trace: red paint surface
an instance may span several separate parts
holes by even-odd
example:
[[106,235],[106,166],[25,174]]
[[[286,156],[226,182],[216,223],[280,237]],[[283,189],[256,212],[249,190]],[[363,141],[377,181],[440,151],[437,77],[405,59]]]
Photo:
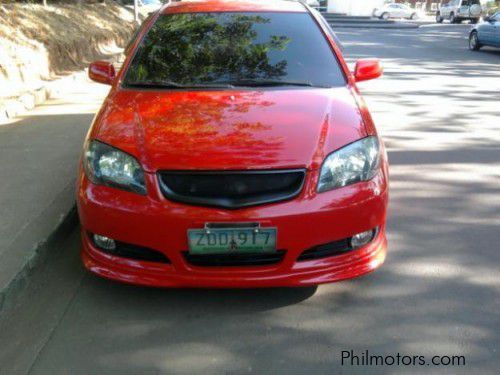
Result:
[[135,156],[147,171],[153,172],[159,169],[264,169],[296,167],[318,168],[327,154],[366,135],[355,99],[348,88],[330,89],[307,89],[247,91],[230,90],[217,92],[213,91],[192,92],[176,91],[171,92],[114,90],[110,95],[91,137],[100,139]]
[[304,6],[298,2],[292,1],[271,0],[261,1],[231,0],[213,0],[209,1],[205,1],[173,2],[163,9],[162,13],[167,14],[178,13],[201,12],[224,12],[228,11],[241,12],[250,12],[254,11],[263,12],[304,12],[305,10]]

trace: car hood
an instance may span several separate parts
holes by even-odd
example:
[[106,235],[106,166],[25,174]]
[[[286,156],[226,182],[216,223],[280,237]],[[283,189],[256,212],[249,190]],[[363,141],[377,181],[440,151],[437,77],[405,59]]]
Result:
[[145,91],[117,90],[110,94],[96,120],[96,126],[91,136],[133,155],[140,161],[146,171],[153,172],[160,170],[233,170],[289,168],[319,168],[326,155],[336,149],[365,136],[366,132],[354,93],[347,87],[328,89],[307,89],[243,91]]

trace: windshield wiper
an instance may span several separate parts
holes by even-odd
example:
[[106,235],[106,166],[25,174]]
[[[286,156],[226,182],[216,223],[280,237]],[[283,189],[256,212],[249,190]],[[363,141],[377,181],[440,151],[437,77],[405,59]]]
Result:
[[212,88],[219,89],[225,89],[237,87],[274,87],[287,86],[310,87],[328,88],[331,86],[314,84],[309,81],[287,81],[277,80],[255,79],[239,79],[239,80],[223,82],[183,84],[172,81],[154,81],[132,82],[126,82],[125,84],[130,87],[151,88],[162,88],[169,89],[167,88],[184,89],[208,89]]
[[183,84],[172,81],[146,81],[142,82],[126,82],[126,85],[130,87],[151,88],[151,87],[156,88],[166,88],[189,89],[193,89],[216,88],[234,88],[233,84],[225,83],[213,83],[191,84]]
[[271,80],[247,79],[241,79],[239,80],[227,82],[234,86],[260,87],[269,87],[290,86],[313,87],[328,87],[330,86],[316,85],[309,81],[293,81]]

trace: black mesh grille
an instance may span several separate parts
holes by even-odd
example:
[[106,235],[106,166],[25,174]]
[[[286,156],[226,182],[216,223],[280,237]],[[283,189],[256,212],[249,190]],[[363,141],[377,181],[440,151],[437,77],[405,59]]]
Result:
[[264,254],[260,253],[256,254],[222,254],[200,255],[194,255],[184,251],[184,256],[187,262],[196,266],[255,266],[275,264],[281,262],[286,252],[282,250],[275,253],[270,253]]
[[166,198],[171,200],[195,205],[221,207],[231,209],[252,206],[291,199],[299,194],[304,183],[305,175],[305,170],[274,170],[272,171],[242,171],[220,172],[187,172],[167,171],[159,173],[159,178],[162,191]]
[[337,241],[328,243],[316,246],[310,249],[306,250],[298,257],[297,261],[303,261],[323,258],[330,257],[343,254],[352,250],[349,239],[344,239]]
[[116,249],[105,249],[100,247],[92,240],[93,244],[102,252],[111,255],[134,260],[143,261],[155,262],[162,263],[171,263],[169,259],[162,253],[156,250],[148,248],[117,241],[115,241]]

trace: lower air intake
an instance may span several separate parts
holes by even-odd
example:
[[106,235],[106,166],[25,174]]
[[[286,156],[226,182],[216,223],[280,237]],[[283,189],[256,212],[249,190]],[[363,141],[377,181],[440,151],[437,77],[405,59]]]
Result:
[[184,259],[190,264],[195,266],[208,267],[245,266],[258,266],[275,264],[281,262],[285,255],[285,251],[277,251],[276,253],[262,254],[222,254],[200,255],[194,255],[184,251]]

